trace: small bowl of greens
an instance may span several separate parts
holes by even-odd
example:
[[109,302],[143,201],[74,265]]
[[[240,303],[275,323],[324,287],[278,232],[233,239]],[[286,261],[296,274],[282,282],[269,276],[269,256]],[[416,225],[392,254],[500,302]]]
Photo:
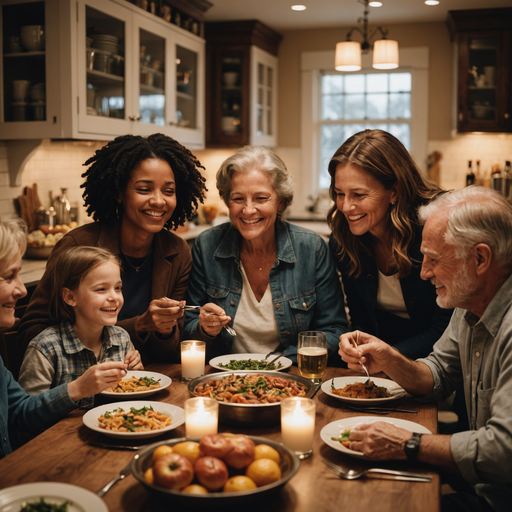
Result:
[[241,354],[231,354],[219,356],[209,361],[209,364],[214,368],[223,371],[227,371],[264,372],[272,372],[285,370],[292,366],[292,362],[289,358],[282,356],[270,364],[268,363],[275,359],[275,355],[272,355],[265,361],[265,354],[247,353]]

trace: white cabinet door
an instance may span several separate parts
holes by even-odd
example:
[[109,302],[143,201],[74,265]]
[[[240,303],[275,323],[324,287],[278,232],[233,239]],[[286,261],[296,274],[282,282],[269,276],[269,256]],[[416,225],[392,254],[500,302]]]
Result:
[[250,120],[251,125],[250,134],[250,144],[255,145],[262,145],[273,147],[276,145],[277,138],[277,70],[278,58],[255,46],[251,46],[251,76],[250,91],[251,99],[250,103],[251,107]]

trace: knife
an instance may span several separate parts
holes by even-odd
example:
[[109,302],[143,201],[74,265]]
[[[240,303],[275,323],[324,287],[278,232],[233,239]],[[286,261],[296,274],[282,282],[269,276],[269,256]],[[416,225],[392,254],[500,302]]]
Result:
[[115,445],[89,441],[88,444],[98,447],[107,449],[122,450],[126,450],[137,451],[141,449],[143,447],[135,446]]
[[345,404],[350,409],[364,412],[365,411],[370,411],[391,412],[413,413],[417,413],[420,411],[414,410],[400,409],[381,407],[357,407]]

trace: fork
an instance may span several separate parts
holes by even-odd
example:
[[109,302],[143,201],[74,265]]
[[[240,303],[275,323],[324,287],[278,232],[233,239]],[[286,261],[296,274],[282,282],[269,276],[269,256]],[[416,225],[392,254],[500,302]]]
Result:
[[[368,371],[366,367],[362,362],[359,363],[363,370],[365,371],[368,378],[368,381],[364,384],[367,385],[370,383],[370,376]],[[358,347],[358,343],[359,331],[356,331],[356,338],[354,341],[356,347]]]
[[[185,310],[199,310],[204,308],[202,306],[185,305],[179,307]],[[230,335],[234,337],[236,336],[236,332],[233,328],[228,325],[224,325],[223,327],[225,328]],[[207,314],[209,314],[219,316],[223,316],[208,310],[206,310]]]
[[[128,465],[122,469],[118,475],[111,480],[103,487],[95,492],[99,497],[103,497],[111,488],[114,485],[119,481],[123,479],[131,474],[131,460]],[[134,457],[135,460],[140,456],[137,453]]]
[[356,471],[356,470],[344,468],[323,459],[322,462],[339,477],[348,480],[354,480],[362,477],[368,474],[381,474],[393,476],[395,480],[405,481],[428,482],[432,482],[432,476],[403,471],[399,471],[379,468],[374,468]]

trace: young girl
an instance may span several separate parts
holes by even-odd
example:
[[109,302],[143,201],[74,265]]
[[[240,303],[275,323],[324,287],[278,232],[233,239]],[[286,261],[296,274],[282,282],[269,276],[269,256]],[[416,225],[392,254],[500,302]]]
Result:
[[[97,247],[77,246],[62,252],[53,262],[54,277],[49,306],[50,317],[56,324],[47,328],[30,342],[21,367],[19,382],[28,393],[37,394],[64,383],[72,382],[85,373],[93,373],[99,378],[105,377],[102,373],[111,372],[110,365],[100,364],[110,361],[123,361],[131,369],[143,369],[139,352],[135,350],[126,331],[116,325],[118,314],[124,303],[119,261],[111,252]],[[87,407],[94,405],[94,397],[90,396],[81,400],[80,406]]]

